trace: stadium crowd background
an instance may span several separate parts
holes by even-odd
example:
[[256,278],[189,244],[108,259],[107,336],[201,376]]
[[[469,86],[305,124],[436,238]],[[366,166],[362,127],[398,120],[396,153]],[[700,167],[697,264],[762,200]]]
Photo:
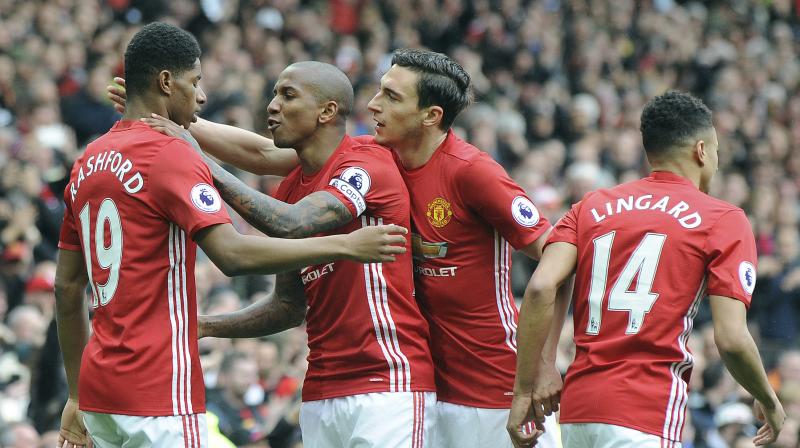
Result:
[[[495,157],[528,192],[543,214],[554,221],[586,191],[633,179],[648,173],[637,124],[646,100],[670,88],[693,92],[713,109],[720,142],[720,168],[711,193],[745,209],[754,228],[760,257],[758,281],[749,317],[764,360],[789,416],[777,447],[797,448],[800,425],[800,239],[798,235],[800,175],[800,3],[789,0],[742,0],[691,2],[668,0],[428,0],[392,1],[348,0],[179,0],[164,2],[156,0],[0,0],[0,447],[54,446],[61,410],[67,393],[55,330],[53,286],[58,237],[63,209],[61,195],[73,160],[89,140],[107,131],[118,117],[104,94],[111,77],[123,74],[122,57],[127,42],[140,24],[154,20],[170,21],[196,34],[203,49],[203,86],[209,97],[203,117],[261,132],[265,127],[265,110],[276,76],[290,62],[313,59],[334,63],[349,75],[355,86],[357,103],[350,134],[371,133],[373,122],[366,106],[396,47],[424,47],[445,53],[459,61],[472,76],[477,102],[456,121],[456,131]],[[201,340],[210,409],[220,418],[220,428],[237,446],[302,447],[297,429],[298,393],[305,367],[305,334],[301,328],[259,340]],[[747,398],[722,366],[714,345],[707,309],[699,314],[691,341],[696,360],[684,447],[746,447],[755,423]],[[205,259],[197,267],[198,300],[204,313],[230,312],[264,296],[272,284],[269,277],[226,278]],[[521,256],[514,267],[514,293],[519,298],[533,266]],[[249,184],[269,193],[278,180],[237,173]],[[570,325],[566,325],[560,355],[563,370],[570,361]],[[241,219],[236,224],[242,231],[251,231]]]

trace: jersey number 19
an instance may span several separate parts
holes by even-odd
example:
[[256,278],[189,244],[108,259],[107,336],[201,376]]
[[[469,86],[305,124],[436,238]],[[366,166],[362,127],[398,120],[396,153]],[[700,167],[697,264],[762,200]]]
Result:
[[[84,245],[84,256],[86,264],[89,283],[93,293],[93,299],[92,304],[93,308],[106,305],[112,300],[119,282],[119,272],[122,258],[123,238],[121,219],[116,205],[112,199],[106,198],[101,203],[95,220],[94,245],[97,263],[102,270],[109,270],[108,280],[103,284],[94,282],[92,271],[92,238],[90,212],[90,206],[88,201],[79,214],[82,230],[82,238]],[[105,246],[105,231],[106,223],[108,223],[110,238],[110,246]]]

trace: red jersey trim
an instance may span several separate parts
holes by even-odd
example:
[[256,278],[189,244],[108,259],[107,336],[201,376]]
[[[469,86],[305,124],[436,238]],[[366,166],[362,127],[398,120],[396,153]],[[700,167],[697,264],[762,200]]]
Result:
[[73,251],[81,251],[82,247],[79,245],[75,245],[71,244],[61,241],[59,241],[58,246],[61,250],[62,249]]
[[680,440],[683,429],[685,415],[689,397],[687,383],[683,378],[684,373],[691,370],[694,363],[694,359],[687,346],[688,340],[693,328],[694,319],[697,314],[701,301],[705,293],[708,278],[704,277],[698,289],[693,302],[683,320],[684,330],[679,336],[677,342],[684,357],[683,361],[673,363],[670,368],[672,379],[669,401],[666,410],[664,424],[661,437],[668,440]]
[[[84,411],[111,414],[150,417],[173,416],[177,415],[162,408],[143,409],[128,411],[123,411],[116,409],[110,409],[94,406],[86,406],[82,404],[79,404],[79,410]],[[194,408],[194,414],[206,413],[206,409],[205,405]],[[179,415],[191,415],[189,414],[176,414]]]
[[[390,392],[411,391],[411,370],[409,360],[401,349],[394,320],[391,314],[388,301],[386,281],[383,274],[382,263],[364,264],[364,272],[367,298],[377,341],[386,360],[389,368]],[[373,225],[382,225],[384,219],[361,216],[362,227]]]
[[186,237],[185,232],[176,225],[171,223],[168,248],[169,254],[170,268],[167,279],[167,289],[171,330],[172,368],[171,390],[173,415],[181,415],[194,413],[192,405],[192,356],[190,351],[189,332],[188,299],[186,289],[186,272],[185,257]]

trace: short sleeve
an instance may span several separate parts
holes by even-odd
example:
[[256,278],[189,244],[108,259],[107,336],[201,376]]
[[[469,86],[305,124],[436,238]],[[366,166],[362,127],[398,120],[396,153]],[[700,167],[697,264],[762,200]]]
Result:
[[708,280],[707,289],[707,294],[729,297],[742,301],[749,309],[756,280],[756,271],[757,255],[755,241],[750,223],[742,210],[738,209],[723,214],[712,227],[707,238],[706,252],[709,258],[706,275]]
[[210,171],[197,153],[186,143],[181,140],[174,140],[165,146],[154,160],[148,179],[151,198],[155,206],[170,221],[182,227],[193,239],[197,231],[212,225],[232,222],[214,185]]
[[[327,191],[341,200],[350,211],[354,219],[358,217],[377,202],[382,200],[382,193],[391,188],[389,184],[392,180],[402,182],[390,154],[383,148],[363,148],[355,151],[349,151],[338,158],[336,167],[333,171],[327,186],[323,191]],[[397,183],[392,189],[397,190]]]
[[67,186],[64,194],[65,210],[64,216],[62,222],[58,246],[61,249],[76,251],[80,251],[82,248],[79,236],[75,224],[75,218],[72,209],[73,206],[69,191],[70,182]]
[[577,214],[580,206],[580,202],[573,205],[569,211],[555,224],[553,230],[548,237],[548,239],[545,246],[557,242],[563,242],[572,244],[576,246],[578,245],[577,219]]
[[463,203],[491,224],[515,249],[521,249],[531,244],[549,229],[550,224],[540,213],[521,187],[512,180],[501,166],[487,156],[481,155],[469,165],[458,171],[457,184]]

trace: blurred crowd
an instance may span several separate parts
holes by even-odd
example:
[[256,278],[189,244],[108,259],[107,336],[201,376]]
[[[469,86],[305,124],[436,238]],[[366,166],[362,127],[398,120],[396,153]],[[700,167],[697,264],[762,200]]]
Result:
[[[528,192],[543,214],[554,222],[587,191],[640,177],[648,172],[638,128],[639,115],[646,100],[669,89],[689,90],[712,108],[720,141],[720,168],[711,193],[743,208],[751,219],[759,250],[759,276],[749,318],[773,384],[787,409],[787,422],[776,447],[797,448],[800,429],[800,238],[798,234],[800,175],[800,43],[799,3],[788,0],[406,0],[0,0],[0,447],[53,446],[67,392],[54,323],[54,264],[63,209],[61,197],[72,162],[88,142],[106,131],[119,117],[104,95],[112,76],[123,74],[122,56],[130,36],[144,23],[155,20],[170,21],[194,33],[202,45],[203,86],[209,97],[203,117],[261,132],[265,127],[265,109],[278,73],[291,62],[311,59],[331,62],[347,73],[356,88],[356,106],[349,133],[372,133],[373,121],[366,107],[395,48],[422,47],[446,53],[461,63],[472,76],[476,101],[456,122],[456,131],[500,162]],[[296,422],[307,347],[302,327],[267,338],[247,340],[200,340],[210,409],[217,418],[220,434],[211,446],[302,447]],[[707,309],[699,313],[690,345],[696,357],[684,447],[747,447],[757,424],[749,398],[720,363]],[[231,312],[266,296],[273,282],[270,277],[227,278],[202,257],[197,268],[198,300],[203,313]],[[519,298],[533,266],[525,257],[515,259],[513,290]],[[277,179],[238,173],[247,183],[268,193],[274,189]],[[566,324],[558,362],[564,370],[571,359],[571,328]],[[242,220],[236,220],[241,232],[253,232]]]

